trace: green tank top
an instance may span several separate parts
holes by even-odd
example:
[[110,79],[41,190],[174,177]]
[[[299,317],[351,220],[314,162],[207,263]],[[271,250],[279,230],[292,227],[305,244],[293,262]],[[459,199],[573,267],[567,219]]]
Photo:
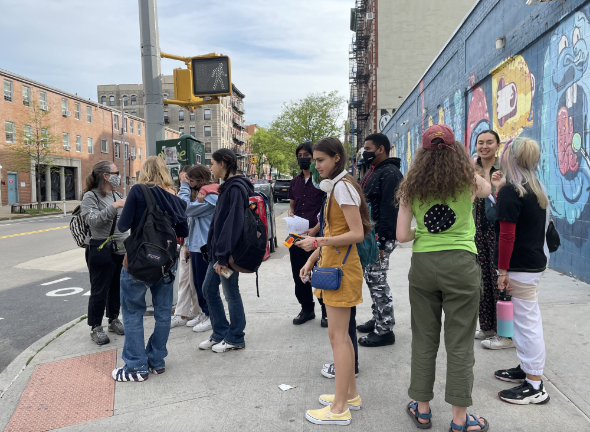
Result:
[[445,205],[442,200],[433,198],[420,206],[420,199],[414,199],[411,207],[417,223],[415,237],[413,245],[413,252],[427,252],[462,249],[477,254],[477,250],[474,239],[475,233],[475,226],[472,213],[471,191],[467,190],[458,195],[456,199],[448,199]]

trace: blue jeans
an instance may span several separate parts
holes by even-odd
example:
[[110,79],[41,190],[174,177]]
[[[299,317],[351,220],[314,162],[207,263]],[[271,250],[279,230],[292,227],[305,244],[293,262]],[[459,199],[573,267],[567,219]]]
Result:
[[[169,279],[167,277],[153,285],[137,280],[123,268],[121,272],[121,306],[125,331],[125,338],[122,357],[125,363],[124,370],[130,372],[148,373],[148,368],[160,369],[165,367],[164,359],[168,353],[166,348],[171,322],[171,313],[173,298],[173,282],[163,283]],[[143,315],[146,310],[145,294],[149,288],[151,292],[154,309],[155,328],[147,343],[144,347],[144,338]],[[173,268],[173,273],[176,274],[177,264]]]
[[208,263],[204,259],[202,254],[197,252],[191,252],[190,257],[192,265],[192,273],[193,280],[197,295],[199,304],[203,313],[208,316],[210,315],[209,310],[207,303],[203,294],[203,285],[208,269]]
[[[239,291],[238,280],[239,273],[234,270],[232,276],[228,279],[217,274],[213,268],[214,263],[212,261],[208,267],[203,286],[203,293],[208,304],[213,333],[211,337],[214,341],[219,342],[224,340],[231,345],[241,346],[245,346],[244,335],[244,331],[246,324],[245,314],[241,296]],[[228,306],[231,323],[227,321],[223,303],[221,297],[219,287],[221,283]]]

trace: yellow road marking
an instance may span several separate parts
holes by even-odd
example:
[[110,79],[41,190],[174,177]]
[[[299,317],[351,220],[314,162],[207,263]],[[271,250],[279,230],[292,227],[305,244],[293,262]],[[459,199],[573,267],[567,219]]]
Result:
[[0,236],[0,239],[8,238],[13,237],[19,236],[32,234],[44,232],[61,229],[68,228],[69,228],[69,225],[65,226],[64,226],[52,228],[41,230],[23,233],[16,234],[3,236]]

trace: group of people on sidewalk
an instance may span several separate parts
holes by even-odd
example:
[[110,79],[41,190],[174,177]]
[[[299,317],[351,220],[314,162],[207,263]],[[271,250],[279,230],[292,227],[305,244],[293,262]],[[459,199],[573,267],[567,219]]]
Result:
[[[289,215],[305,218],[311,228],[289,249],[296,297],[302,308],[292,323],[299,326],[315,318],[314,294],[321,307],[321,327],[327,327],[334,360],[323,365],[320,373],[335,380],[335,393],[320,395],[319,402],[324,408],[306,411],[306,419],[315,424],[350,424],[352,410],[362,409],[362,402],[355,383],[360,370],[358,346],[379,347],[395,344],[393,295],[386,279],[391,255],[398,244],[413,241],[412,265],[408,275],[412,334],[411,379],[407,411],[419,429],[431,428],[433,390],[443,311],[447,355],[446,401],[453,406],[451,431],[489,430],[488,420],[466,412],[472,404],[474,336],[488,349],[516,347],[520,363],[517,367],[495,371],[495,378],[520,385],[500,392],[499,399],[516,404],[544,403],[550,400],[541,380],[545,359],[542,323],[538,302],[539,283],[549,259],[546,237],[550,216],[547,195],[536,175],[541,150],[533,139],[521,138],[502,144],[494,131],[482,131],[477,138],[478,160],[472,160],[449,126],[435,125],[424,131],[422,144],[404,178],[398,158],[389,158],[391,143],[384,134],[371,134],[365,139],[363,158],[369,169],[360,183],[345,170],[349,159],[340,140],[330,137],[297,146],[296,156],[302,172],[291,181]],[[109,331],[126,335],[122,357],[126,365],[113,371],[115,381],[144,381],[150,371],[161,375],[165,370],[166,344],[171,326],[189,325],[196,331],[212,331],[210,337],[199,345],[199,349],[223,352],[243,349],[246,320],[236,270],[232,274],[229,259],[240,237],[247,200],[254,192],[250,180],[238,174],[235,154],[224,148],[213,153],[211,170],[201,165],[187,167],[179,174],[180,186],[176,191],[162,158],[150,157],[144,163],[137,183],[150,187],[158,206],[170,216],[181,252],[178,265],[179,291],[175,315],[171,317],[173,280],[164,278],[152,286],[136,279],[128,273],[124,239],[137,228],[148,205],[139,185],[133,186],[126,200],[114,191],[121,180],[115,164],[100,161],[87,178],[82,212],[90,228],[86,253],[91,282],[88,319],[92,339],[100,345],[109,342],[102,325],[105,307]],[[496,336],[496,305],[499,289],[511,291],[514,307],[514,338]],[[146,289],[152,292],[156,325],[146,347],[142,336]],[[362,302],[363,279],[367,282],[372,302],[372,318],[356,327],[356,306]],[[363,254],[371,242],[379,249],[368,262]],[[107,260],[98,249],[111,239],[112,251]],[[496,217],[490,221],[485,200],[495,203]],[[337,284],[328,288],[322,280],[328,273]],[[228,304],[229,322],[220,295],[220,284]],[[369,334],[357,339],[356,330]],[[123,310],[123,323],[118,319],[119,309]]]

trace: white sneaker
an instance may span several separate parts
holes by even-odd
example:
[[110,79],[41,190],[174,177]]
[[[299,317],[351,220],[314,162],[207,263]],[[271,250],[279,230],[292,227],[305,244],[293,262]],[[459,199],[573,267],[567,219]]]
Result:
[[515,347],[512,339],[504,337],[498,336],[496,335],[481,342],[482,346],[487,349],[491,349],[495,350],[513,348]]
[[212,347],[219,343],[210,338],[209,339],[199,344],[199,349],[204,350],[212,349]]
[[240,350],[245,348],[245,346],[240,346],[234,345],[227,343],[225,340],[217,344],[212,347],[213,352],[220,353],[233,350]]
[[480,340],[484,340],[492,337],[496,335],[496,332],[492,330],[485,331],[479,330],[477,330],[475,334],[475,339]]
[[202,322],[206,316],[203,312],[199,312],[196,317],[190,320],[186,323],[186,326],[193,327]]
[[206,316],[204,320],[198,324],[193,327],[193,331],[198,332],[202,332],[207,331],[212,329],[212,326],[210,318]]
[[188,321],[188,319],[186,318],[182,318],[182,317],[178,315],[174,315],[171,319],[171,328],[178,327],[176,326],[181,326],[185,325]]

